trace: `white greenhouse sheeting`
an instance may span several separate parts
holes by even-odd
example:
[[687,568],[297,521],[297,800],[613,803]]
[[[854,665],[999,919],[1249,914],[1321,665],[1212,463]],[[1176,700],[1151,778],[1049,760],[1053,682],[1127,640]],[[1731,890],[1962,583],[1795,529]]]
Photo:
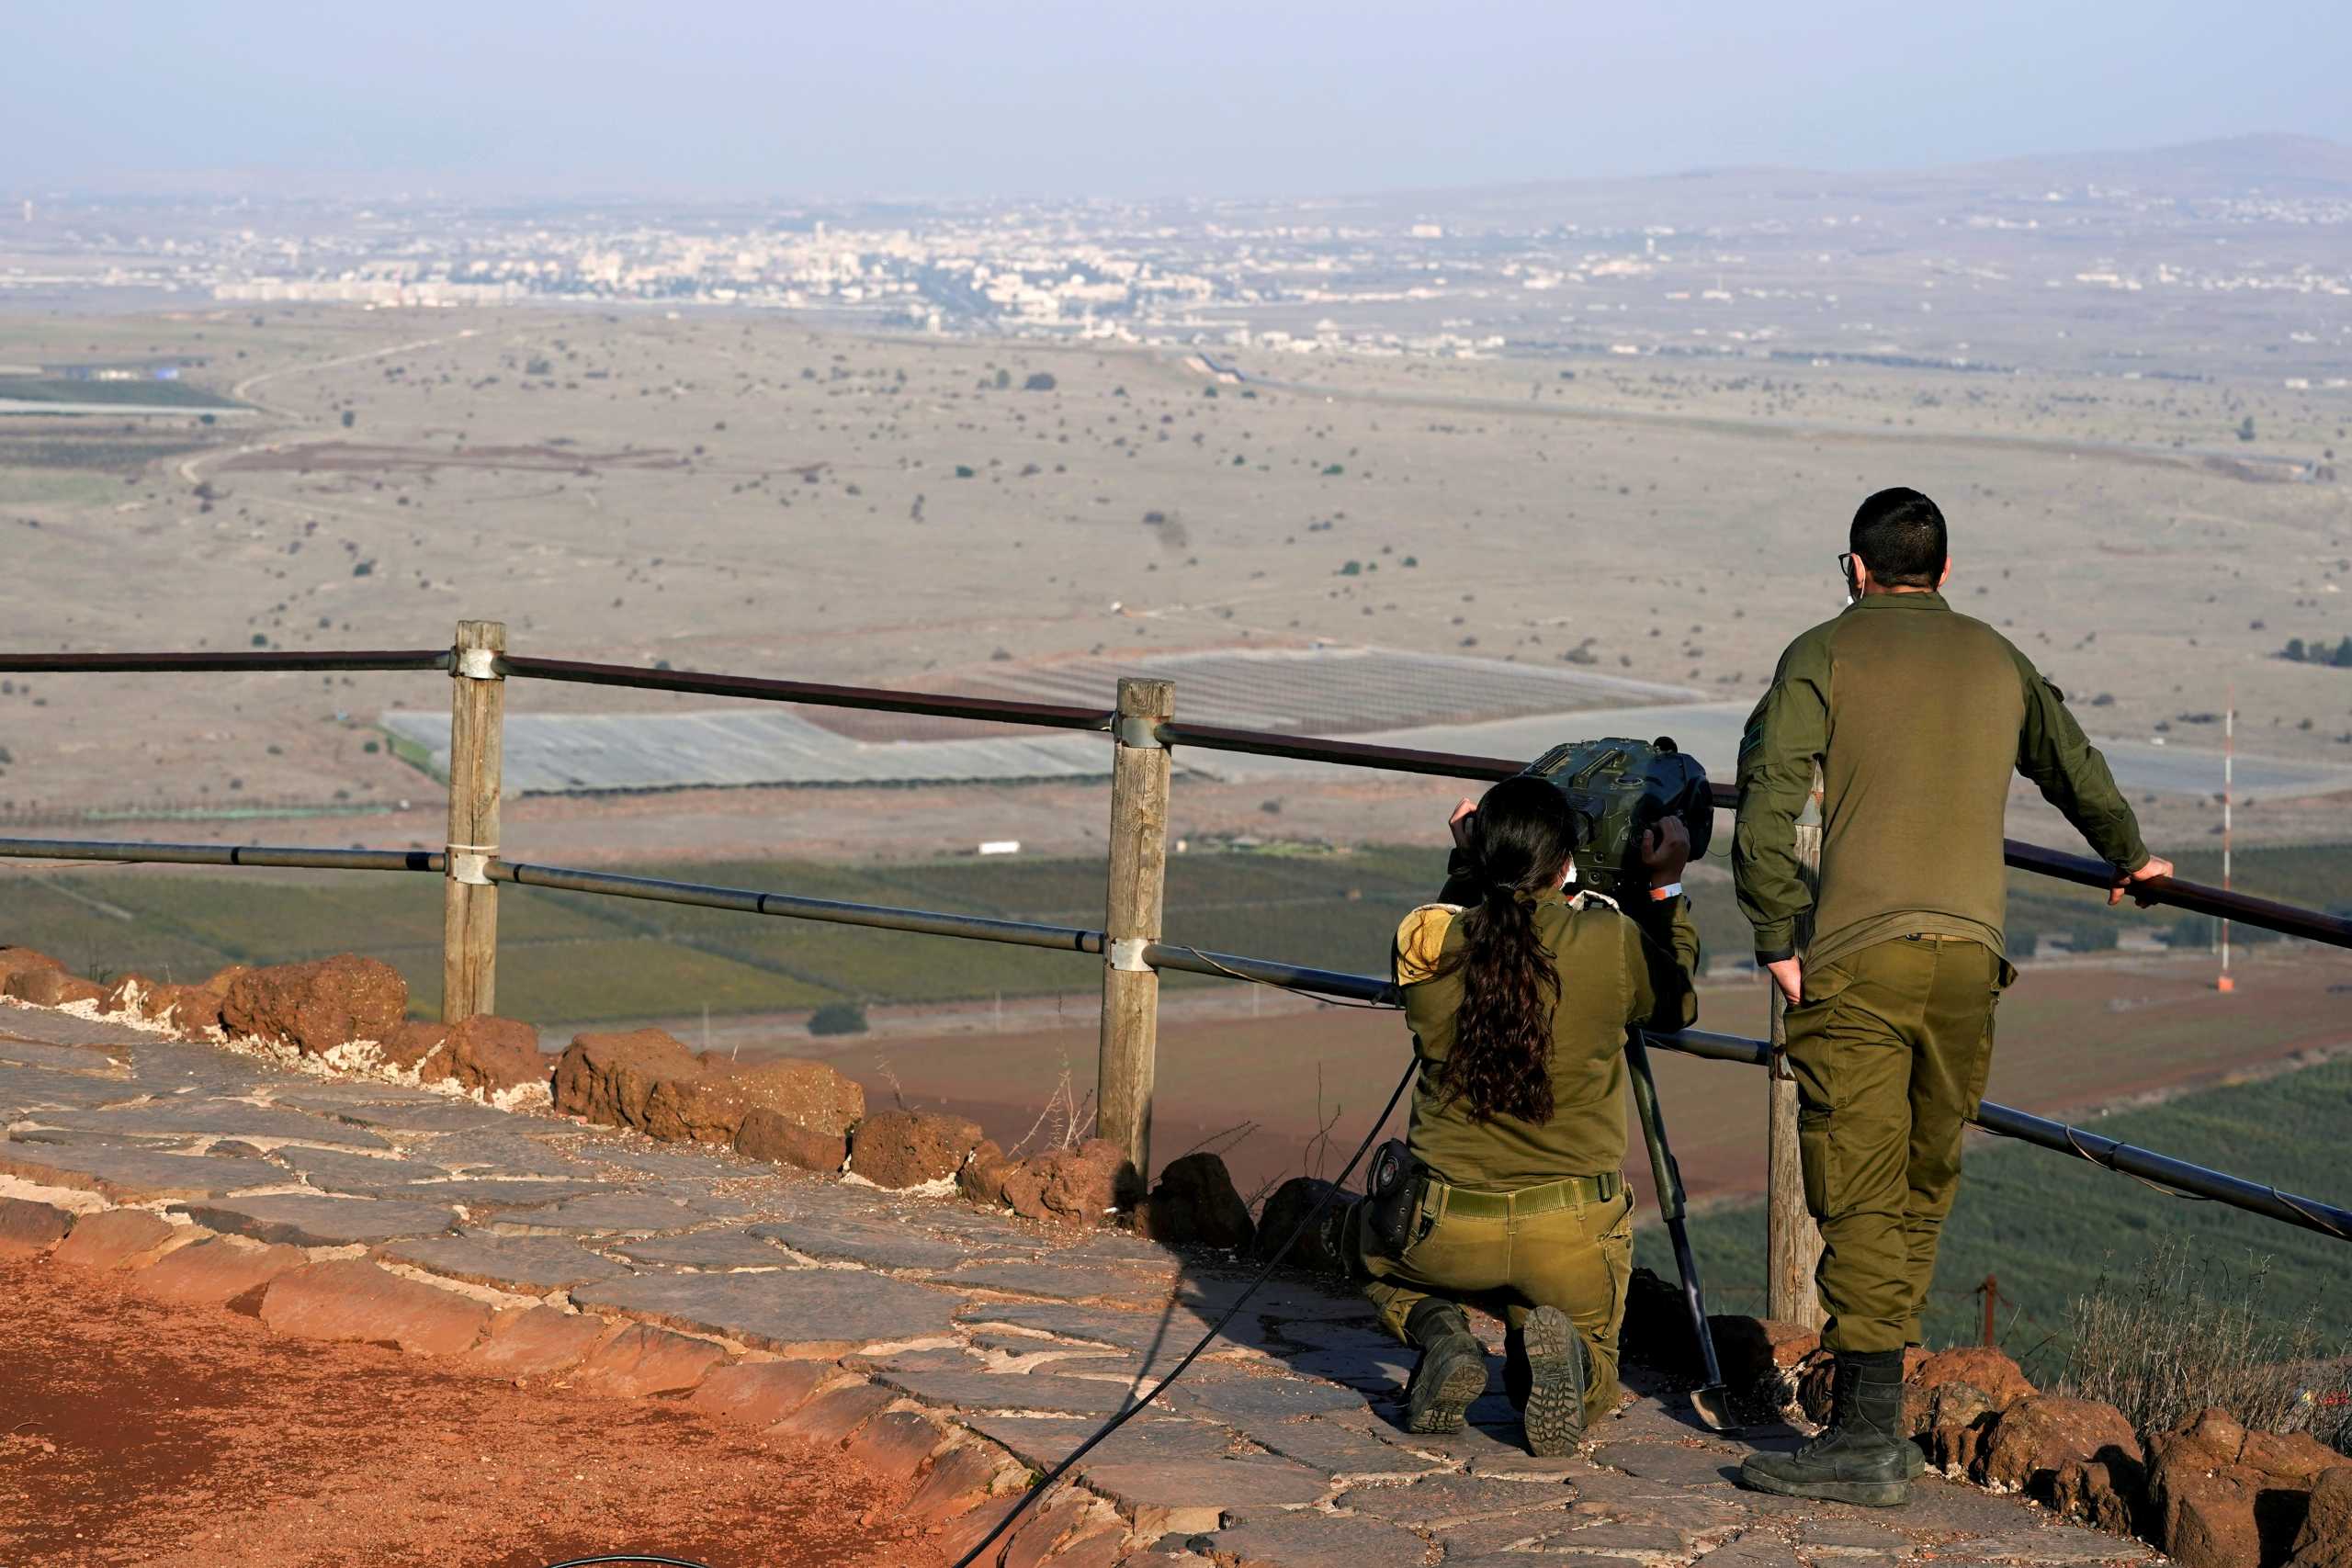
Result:
[[[787,711],[735,707],[671,714],[575,715],[508,715],[503,730],[504,787],[509,795],[789,784],[808,786],[1079,781],[1108,778],[1112,767],[1108,735],[1040,730],[1031,735],[938,741],[866,742],[838,735]],[[382,723],[395,737],[429,750],[434,774],[447,777],[449,740],[447,714],[390,711]]]

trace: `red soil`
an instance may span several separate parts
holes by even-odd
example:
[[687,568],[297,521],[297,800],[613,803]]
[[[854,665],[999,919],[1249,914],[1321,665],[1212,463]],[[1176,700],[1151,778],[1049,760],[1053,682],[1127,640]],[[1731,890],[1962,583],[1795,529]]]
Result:
[[938,1567],[944,1559],[896,1524],[905,1495],[831,1453],[717,1425],[661,1400],[613,1400],[438,1373],[393,1349],[283,1339],[236,1312],[157,1306],[100,1277],[35,1262],[0,1266],[0,1563],[29,1564],[348,1568],[399,1563],[447,1568],[529,1568],[598,1552],[642,1550],[730,1568]]

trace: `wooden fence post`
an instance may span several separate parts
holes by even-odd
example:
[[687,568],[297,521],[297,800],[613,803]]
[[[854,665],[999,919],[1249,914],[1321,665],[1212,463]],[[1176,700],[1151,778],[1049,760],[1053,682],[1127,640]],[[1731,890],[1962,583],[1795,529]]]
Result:
[[498,853],[503,764],[503,679],[492,663],[506,648],[506,629],[502,622],[458,622],[452,658],[452,712],[445,889],[443,1022],[453,1023],[495,1010],[496,887],[487,875],[488,863]]
[[[1768,974],[1771,1067],[1769,1084],[1767,1317],[1818,1329],[1824,1321],[1814,1274],[1823,1246],[1804,1200],[1799,1144],[1797,1084],[1788,1074],[1783,1055],[1786,1044],[1785,999]],[[1817,893],[1822,841],[1822,777],[1816,764],[1811,795],[1794,829],[1800,867],[1809,890]],[[1810,947],[1810,916],[1799,921],[1795,945],[1801,955]]]
[[1172,682],[1162,680],[1123,678],[1118,682],[1108,871],[1105,963],[1098,1067],[1098,1134],[1124,1150],[1137,1182],[1148,1183],[1151,1106],[1156,1068],[1158,975],[1141,956],[1144,947],[1160,936],[1163,908],[1170,764],[1169,751],[1153,731],[1172,716]]

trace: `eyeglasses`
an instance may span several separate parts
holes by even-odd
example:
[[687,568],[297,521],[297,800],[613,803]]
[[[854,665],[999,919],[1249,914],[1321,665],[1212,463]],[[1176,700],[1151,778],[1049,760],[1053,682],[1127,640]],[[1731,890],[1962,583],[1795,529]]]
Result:
[[1854,563],[1858,558],[1850,552],[1838,554],[1836,560],[1842,578],[1849,583],[1855,580]]

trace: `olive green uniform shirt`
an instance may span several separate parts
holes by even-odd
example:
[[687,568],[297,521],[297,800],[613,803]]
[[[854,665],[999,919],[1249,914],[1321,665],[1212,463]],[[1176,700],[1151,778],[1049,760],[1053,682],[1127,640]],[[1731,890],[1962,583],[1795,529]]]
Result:
[[[1991,626],[1952,611],[1938,592],[1870,593],[1792,642],[1749,721],[1740,748],[1734,867],[1740,907],[1754,926],[1759,964],[1794,956],[1799,917],[1814,913],[1807,963],[1816,965],[1885,940],[1917,934],[1973,939],[2003,956],[2007,884],[2003,832],[2011,770],[2029,777],[2101,855],[2122,870],[2137,870],[2149,857],[2132,811],[2053,685]],[[1793,829],[1808,800],[1815,761],[1823,769],[1823,836],[1818,899],[1801,878]]]
[[1406,917],[1398,931],[1393,966],[1419,1061],[1408,1143],[1412,1155],[1446,1184],[1498,1192],[1620,1170],[1626,1148],[1624,1045],[1630,1028],[1683,1029],[1697,1018],[1691,978],[1700,963],[1699,938],[1684,898],[1645,903],[1637,912],[1622,912],[1606,899],[1555,891],[1535,899],[1534,928],[1556,965],[1560,987],[1549,1066],[1554,1100],[1553,1117],[1542,1125],[1507,1114],[1479,1122],[1466,1098],[1447,1093],[1440,1077],[1453,1049],[1464,987],[1460,973],[1442,973],[1464,948],[1461,910],[1446,903],[1423,906]]

